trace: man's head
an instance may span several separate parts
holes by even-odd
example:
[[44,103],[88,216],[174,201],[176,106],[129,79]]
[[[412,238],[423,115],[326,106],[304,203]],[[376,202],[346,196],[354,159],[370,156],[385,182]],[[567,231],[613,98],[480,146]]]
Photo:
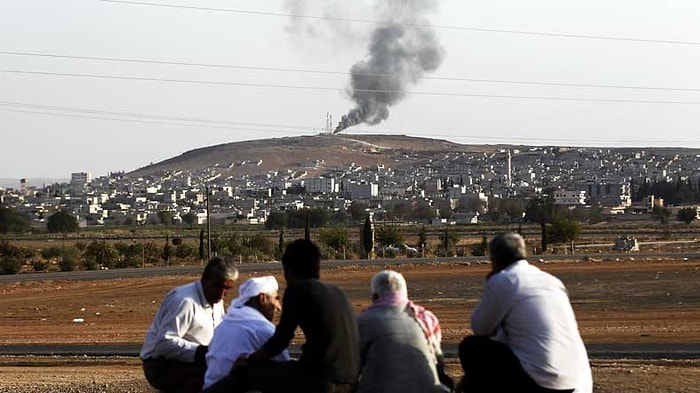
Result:
[[226,294],[233,286],[238,277],[238,270],[236,269],[232,260],[227,261],[219,257],[213,257],[208,263],[202,275],[201,282],[206,299],[209,304],[214,304],[222,300]]
[[526,247],[525,242],[521,235],[514,233],[504,233],[495,236],[489,245],[489,255],[492,265],[493,271],[499,271],[507,267],[517,261],[526,258]]
[[232,307],[240,308],[244,306],[248,306],[257,310],[270,321],[272,321],[275,313],[281,309],[278,291],[279,287],[277,280],[272,276],[265,276],[247,279],[239,288],[239,296],[232,303]]
[[374,301],[388,299],[408,300],[407,287],[404,277],[398,272],[390,270],[384,270],[374,275],[370,282],[370,287],[372,294],[372,298]]
[[293,281],[307,279],[318,279],[320,276],[320,266],[321,256],[319,248],[313,242],[303,239],[298,239],[288,245],[282,257],[282,262],[284,270],[285,280],[290,284],[290,278]]

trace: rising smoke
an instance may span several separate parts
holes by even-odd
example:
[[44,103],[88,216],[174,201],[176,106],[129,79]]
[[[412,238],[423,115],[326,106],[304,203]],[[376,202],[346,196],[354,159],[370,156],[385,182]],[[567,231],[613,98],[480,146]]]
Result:
[[389,117],[389,107],[399,102],[405,97],[407,87],[414,84],[427,72],[435,71],[442,62],[443,50],[434,32],[425,18],[425,14],[435,9],[438,1],[428,0],[384,0],[386,19],[387,23],[380,25],[372,34],[367,58],[354,64],[350,70],[351,78],[348,93],[356,106],[343,116],[335,130],[334,134],[361,123],[376,125]]

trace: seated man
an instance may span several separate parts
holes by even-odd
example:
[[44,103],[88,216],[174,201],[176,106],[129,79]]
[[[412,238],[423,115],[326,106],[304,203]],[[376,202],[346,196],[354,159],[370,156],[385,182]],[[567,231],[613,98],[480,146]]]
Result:
[[216,257],[210,260],[205,268],[200,280],[180,286],[167,293],[148,330],[140,354],[146,379],[156,389],[169,392],[200,392],[206,370],[205,355],[215,329],[224,315],[223,299],[238,277],[238,272],[232,262]]
[[[282,257],[282,262],[287,288],[283,297],[283,305],[280,321],[273,336],[257,351],[247,358],[240,358],[229,375],[210,387],[204,392],[246,392],[250,390],[259,390],[263,392],[336,393],[350,393],[354,390],[359,370],[359,338],[355,312],[346,295],[337,287],[319,280],[321,255],[317,246],[311,241],[300,239],[289,244]],[[295,334],[297,327],[301,328],[305,338],[298,361],[274,362],[268,361],[287,348]]]
[[428,392],[439,392],[444,391],[440,382],[436,367],[437,362],[436,353],[422,325],[416,318],[415,312],[418,307],[413,305],[409,306],[406,283],[402,275],[394,271],[384,270],[375,275],[370,282],[373,304],[358,316],[358,322],[360,334],[360,351],[362,364],[360,380],[357,389],[357,393]]
[[493,270],[488,274],[483,296],[471,315],[471,326],[475,335],[466,337],[459,346],[459,358],[465,374],[461,384],[461,392],[486,392],[507,391],[527,393],[569,392],[592,393],[592,377],[586,350],[579,333],[574,313],[569,301],[566,289],[560,280],[530,264],[526,260],[525,242],[521,236],[515,233],[508,233],[495,236],[489,246],[489,255]]
[[[250,278],[239,287],[239,296],[232,303],[223,319],[222,323],[216,328],[206,356],[207,369],[204,382],[205,389],[229,374],[236,359],[244,355],[249,355],[257,350],[274,334],[275,326],[272,322],[275,312],[279,311],[280,305],[277,280],[272,276]],[[291,360],[286,350],[272,359],[278,361],[286,361]]]

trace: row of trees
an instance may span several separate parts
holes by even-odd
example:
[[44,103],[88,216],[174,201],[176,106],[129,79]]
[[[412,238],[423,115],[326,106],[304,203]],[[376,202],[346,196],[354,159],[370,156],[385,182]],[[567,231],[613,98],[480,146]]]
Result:
[[[24,233],[29,232],[31,228],[31,224],[29,219],[26,215],[19,212],[13,208],[0,205],[0,234],[17,233]],[[75,216],[65,210],[61,210],[48,217],[47,221],[47,230],[51,233],[66,233],[78,231],[78,222]]]
[[648,196],[653,195],[659,198],[663,198],[666,204],[675,205],[696,204],[700,203],[700,178],[697,183],[692,183],[689,177],[684,179],[678,178],[674,182],[660,181],[652,181],[645,179],[632,181],[631,185],[632,197],[633,201],[638,202],[645,200]]

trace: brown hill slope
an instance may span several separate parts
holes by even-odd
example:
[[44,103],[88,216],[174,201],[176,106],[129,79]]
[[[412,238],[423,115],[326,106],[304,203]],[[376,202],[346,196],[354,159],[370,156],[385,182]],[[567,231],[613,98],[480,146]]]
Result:
[[367,135],[321,134],[312,136],[291,137],[235,142],[192,150],[167,160],[138,169],[129,175],[140,176],[158,172],[182,170],[187,171],[204,170],[215,167],[224,173],[249,174],[262,173],[281,169],[304,170],[321,173],[351,163],[362,166],[388,163],[392,156],[400,152],[409,152],[419,156],[423,153],[442,151],[493,151],[497,146],[479,146],[463,145],[442,140],[396,135]]

